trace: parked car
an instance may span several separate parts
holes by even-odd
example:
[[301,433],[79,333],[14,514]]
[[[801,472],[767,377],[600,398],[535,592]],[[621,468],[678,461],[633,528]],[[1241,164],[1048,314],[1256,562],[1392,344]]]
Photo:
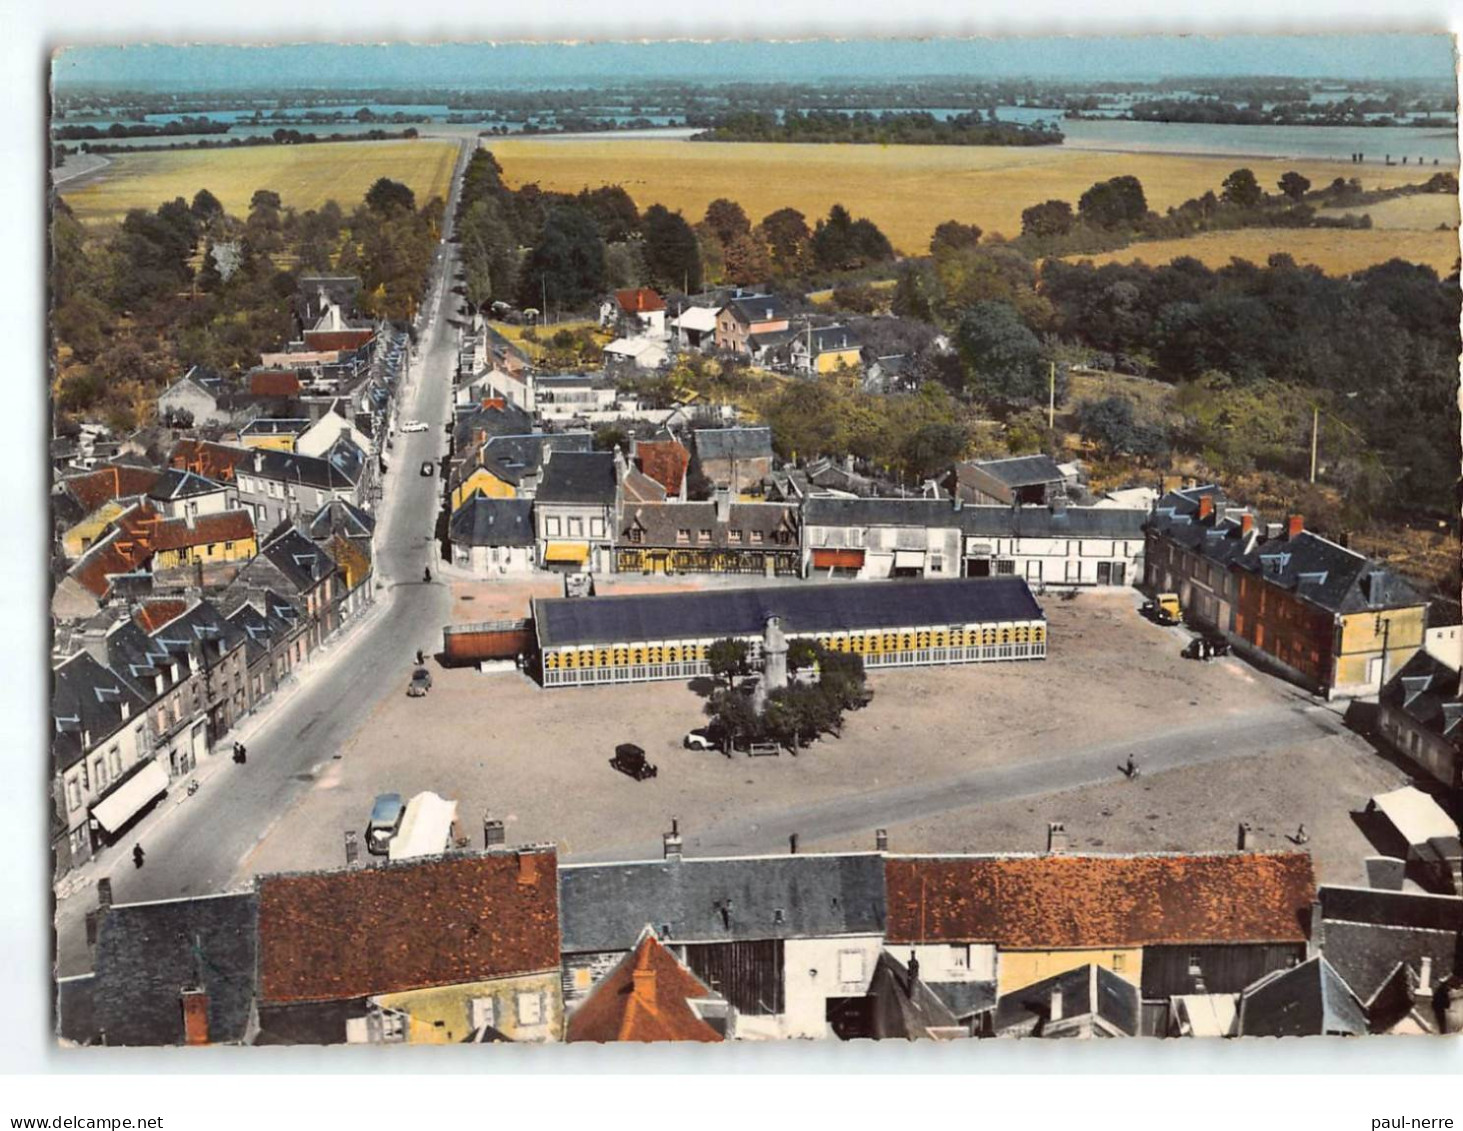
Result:
[[707,751],[719,749],[717,745],[712,738],[709,728],[696,728],[687,733],[683,741],[685,748],[693,750]]
[[399,831],[405,812],[405,807],[402,797],[394,792],[377,796],[374,802],[366,832],[367,851],[374,855],[388,855],[390,842]]
[[1178,595],[1173,593],[1159,593],[1153,600],[1145,601],[1140,609],[1141,613],[1158,625],[1171,626],[1181,623],[1182,615]]
[[418,668],[413,673],[408,686],[407,693],[408,697],[422,697],[432,688],[432,680],[430,672],[424,668]]
[[424,461],[421,466],[421,475],[424,477],[431,477],[434,473],[434,464],[430,461]]
[[428,430],[428,426],[425,422],[417,420],[409,420],[400,425],[400,432],[407,433],[424,432]]
[[647,761],[645,751],[637,745],[626,743],[615,746],[615,756],[610,761],[610,765],[615,769],[638,781],[656,777],[658,773],[658,768]]

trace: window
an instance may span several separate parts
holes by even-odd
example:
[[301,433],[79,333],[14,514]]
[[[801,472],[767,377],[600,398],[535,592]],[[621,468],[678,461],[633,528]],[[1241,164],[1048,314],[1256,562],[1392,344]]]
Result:
[[557,516],[547,516],[544,521],[544,529],[546,536],[553,537],[557,536],[561,533],[560,520]]
[[750,541],[754,544],[761,544],[764,540],[763,532],[754,530],[750,532]]
[[1027,580],[1031,580],[1040,581],[1042,577],[1042,562],[1037,559],[1028,559],[1026,566],[1026,576]]
[[965,945],[952,945],[950,949],[950,967],[955,970],[966,970],[969,966],[969,948]]
[[104,790],[108,782],[105,761],[103,757],[99,756],[93,761],[93,776],[98,790]]
[[82,807],[82,788],[79,778],[74,775],[66,779],[66,789],[68,810],[74,811]]
[[405,1041],[406,1036],[406,1015],[398,1011],[392,1010],[382,1010],[379,1017],[381,1041],[393,1043]]
[[1114,953],[1112,959],[1112,970],[1116,973],[1121,973],[1125,971],[1126,967],[1126,955],[1122,953]]
[[521,992],[516,995],[516,1007],[517,1021],[520,1026],[538,1025],[542,1023],[542,996],[536,992]]
[[688,544],[690,540],[690,530],[682,528],[677,530],[677,544]]
[[122,761],[120,749],[115,746],[108,751],[107,758],[111,776],[114,779],[121,776],[122,770]]
[[1188,972],[1190,976],[1199,976],[1202,974],[1201,955],[1197,952],[1190,952],[1188,959]]
[[482,997],[468,1000],[468,1022],[471,1029],[476,1031],[486,1026],[491,1026],[495,1024],[496,1013],[495,1009],[496,1003],[492,997]]
[[1008,559],[998,559],[995,564],[997,575],[1014,575],[1015,569],[1015,564],[1014,560]]
[[589,527],[591,536],[596,538],[603,537],[605,533],[605,524],[603,518],[591,518]]
[[567,520],[567,535],[571,537],[581,537],[583,534],[583,519],[580,517],[569,517]]
[[712,538],[712,530],[709,528],[702,528],[699,531],[698,541],[705,543],[709,543]]
[[743,532],[740,530],[730,530],[728,533],[729,540],[733,543],[741,543],[743,540]]
[[79,768],[80,782],[82,789],[90,791],[91,786],[84,758],[79,764]]
[[838,969],[839,983],[844,984],[862,983],[864,975],[864,955],[861,951],[853,950],[847,950],[839,952],[838,963]]
[[935,574],[944,573],[944,560],[942,554],[935,552],[930,556],[930,572]]

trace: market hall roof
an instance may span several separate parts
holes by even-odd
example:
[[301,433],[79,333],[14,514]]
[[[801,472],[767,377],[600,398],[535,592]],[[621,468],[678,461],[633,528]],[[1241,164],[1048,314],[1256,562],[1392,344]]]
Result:
[[545,648],[650,640],[710,639],[761,634],[769,617],[778,616],[789,634],[804,634],[1042,620],[1044,615],[1024,580],[1012,577],[948,580],[901,580],[769,587],[604,597],[536,599],[533,604],[539,645]]

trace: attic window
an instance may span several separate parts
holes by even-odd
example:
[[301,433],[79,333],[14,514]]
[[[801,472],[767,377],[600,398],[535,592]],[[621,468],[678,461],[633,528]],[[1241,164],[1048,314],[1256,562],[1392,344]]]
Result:
[[775,923],[787,923],[787,917],[783,912],[782,908],[778,907],[772,913],[772,921]]
[[1291,555],[1287,553],[1269,555],[1262,555],[1260,560],[1264,570],[1278,574],[1284,571],[1289,565]]
[[1328,575],[1327,571],[1304,572],[1298,575],[1299,582],[1320,585],[1324,585],[1327,579]]

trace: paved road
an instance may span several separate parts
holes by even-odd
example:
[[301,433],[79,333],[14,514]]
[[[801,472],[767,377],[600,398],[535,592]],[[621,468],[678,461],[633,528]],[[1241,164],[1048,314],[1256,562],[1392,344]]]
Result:
[[[241,879],[240,866],[274,821],[300,796],[386,694],[403,694],[416,649],[438,651],[450,608],[450,592],[444,583],[423,584],[423,568],[433,559],[432,533],[438,509],[439,479],[420,476],[421,462],[439,463],[446,444],[443,426],[450,416],[451,382],[456,362],[457,334],[448,323],[458,301],[449,291],[456,245],[444,243],[423,320],[425,331],[398,409],[400,420],[415,417],[433,425],[427,432],[396,436],[378,514],[376,558],[377,605],[355,629],[349,629],[307,668],[298,687],[263,708],[257,722],[243,724],[250,756],[246,767],[228,761],[229,740],[225,738],[200,775],[201,789],[189,799],[176,784],[159,808],[88,868],[90,880],[110,873],[116,902],[135,902],[220,892]],[[95,905],[94,881],[59,902],[57,909],[58,968],[62,976],[90,969],[84,929],[84,912]],[[140,841],[146,850],[146,865],[138,871],[131,862],[132,846]]]
[[[1238,722],[1231,717],[1202,719],[1164,734],[1124,744],[1093,745],[1057,758],[994,768],[950,779],[918,781],[811,804],[787,807],[752,822],[731,820],[703,828],[682,828],[686,851],[700,857],[788,851],[790,834],[796,833],[804,845],[866,831],[869,849],[873,849],[873,830],[983,805],[1110,783],[1122,777],[1120,770],[1131,752],[1143,774],[1266,753],[1322,736],[1350,734],[1333,711],[1296,699],[1253,712]],[[639,841],[566,856],[567,863],[656,858],[662,853],[662,844]]]

